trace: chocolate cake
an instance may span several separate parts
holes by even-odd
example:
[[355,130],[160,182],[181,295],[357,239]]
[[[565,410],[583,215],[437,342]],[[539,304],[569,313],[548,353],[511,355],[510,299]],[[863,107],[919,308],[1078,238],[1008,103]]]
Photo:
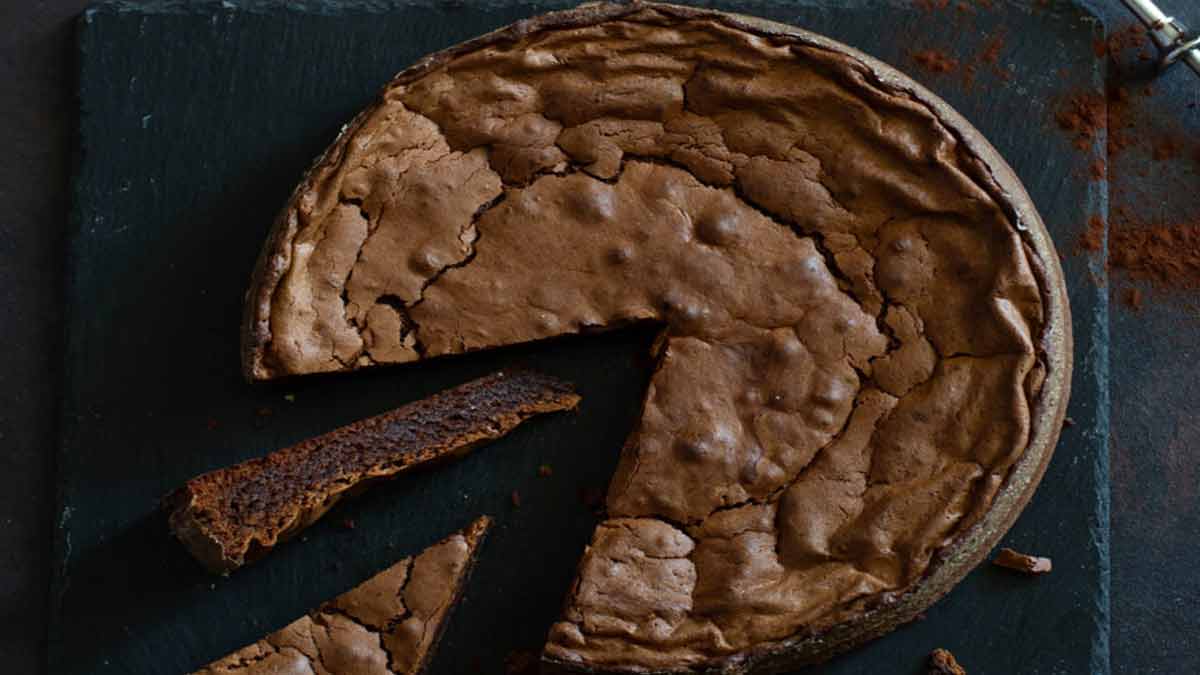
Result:
[[373,482],[441,458],[464,454],[479,445],[503,436],[533,415],[574,408],[580,399],[568,384],[552,377],[526,371],[501,372],[459,386],[375,417],[363,420],[268,455],[196,477],[166,498],[170,527],[192,554],[212,572],[227,573],[265,554],[278,543],[293,536],[325,514],[343,495],[360,492]]
[[413,558],[405,558],[365,582],[266,637],[196,671],[196,675],[278,675],[282,674],[337,675],[413,675],[425,671],[447,622],[448,616],[460,597],[490,522],[487,517],[481,517],[465,530],[429,548]]
[[820,660],[912,619],[974,567],[1018,515],[1043,473],[1061,425],[1070,382],[1071,343],[1067,301],[1056,252],[1017,177],[978,132],[937,97],[893,69],[843,45],[789,26],[708,10],[637,2],[591,5],[528,20],[423,59],[388,83],[379,100],[350,123],[299,185],[265,244],[247,299],[244,345],[245,374],[255,380],[407,362],[647,321],[662,327],[643,413],[624,448],[607,496],[607,519],[598,526],[542,656],[548,666],[588,672],[772,671]]

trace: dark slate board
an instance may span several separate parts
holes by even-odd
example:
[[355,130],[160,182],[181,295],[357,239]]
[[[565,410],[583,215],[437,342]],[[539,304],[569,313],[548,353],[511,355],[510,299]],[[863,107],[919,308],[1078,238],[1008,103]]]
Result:
[[[271,220],[310,161],[394,73],[424,54],[560,3],[313,2],[273,8],[259,2],[168,4],[104,3],[85,13],[80,25],[80,161],[75,184],[68,287],[69,319],[59,477],[60,505],[49,659],[52,673],[184,673],[257,637],[486,512],[500,521],[435,661],[434,673],[498,672],[510,649],[538,647],[559,606],[595,518],[576,498],[579,487],[605,487],[648,377],[643,358],[651,335],[633,330],[342,377],[318,377],[281,385],[249,386],[238,377],[237,333],[246,278]],[[1102,261],[1068,258],[1066,265],[1074,310],[1077,364],[1070,414],[1073,418],[1041,489],[1005,543],[1055,558],[1055,575],[1030,581],[984,565],[917,623],[821,669],[821,673],[920,672],[927,651],[945,645],[976,673],[1108,672],[1107,304]],[[303,538],[229,578],[207,577],[168,536],[156,499],[198,472],[223,466],[518,362],[577,381],[585,401],[580,413],[539,420],[460,462],[406,477],[337,508]],[[1065,1],[1028,5],[1000,1],[970,14],[930,16],[904,3],[745,2],[712,4],[786,21],[836,37],[912,72],[911,49],[941,47],[973,59],[987,35],[1005,32],[998,63],[1010,76],[984,66],[969,89],[958,75],[917,75],[974,121],[1018,170],[1063,249],[1071,246],[1080,221],[1106,207],[1104,186],[1085,179],[1090,154],[1076,152],[1053,127],[1052,112],[1072,88],[1102,89],[1092,46],[1102,27],[1088,11]],[[541,463],[553,465],[553,477],[536,476]],[[519,511],[509,503],[514,488],[523,496]],[[948,34],[974,36],[955,47]]]
[[[1108,288],[1116,300],[1110,323],[1112,332],[1113,578],[1113,612],[1122,619],[1114,625],[1112,648],[1115,672],[1142,675],[1200,672],[1200,650],[1195,639],[1200,633],[1200,584],[1173,580],[1194,580],[1196,560],[1200,550],[1200,418],[1193,407],[1200,398],[1200,379],[1193,374],[1200,354],[1200,297],[1195,290],[1162,290],[1115,273]],[[1139,142],[1109,157],[1111,204],[1141,213],[1146,220],[1171,224],[1200,222],[1200,153],[1196,152],[1200,131],[1200,81],[1183,65],[1160,77],[1138,52],[1154,53],[1147,42],[1144,48],[1123,49],[1109,66],[1110,81],[1131,91],[1125,116]],[[1160,4],[1193,29],[1200,27],[1200,3],[1172,0]],[[1111,32],[1131,26],[1136,20],[1117,2],[1106,8]],[[1153,147],[1165,138],[1190,139],[1185,150],[1170,157],[1157,156]],[[1135,311],[1119,298],[1133,286],[1144,292],[1144,306]]]

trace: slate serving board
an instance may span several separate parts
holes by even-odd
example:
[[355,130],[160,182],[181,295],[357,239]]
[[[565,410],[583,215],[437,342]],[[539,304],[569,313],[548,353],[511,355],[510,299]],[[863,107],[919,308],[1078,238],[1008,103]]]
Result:
[[[645,387],[648,331],[635,329],[371,372],[251,387],[239,378],[237,339],[242,297],[250,269],[273,217],[311,160],[394,73],[429,52],[565,2],[295,2],[283,7],[244,1],[200,4],[105,2],[85,12],[79,24],[80,159],[74,184],[68,287],[69,319],[59,469],[59,509],[49,657],[51,673],[184,673],[222,656],[488,512],[499,521],[434,662],[433,673],[499,673],[510,650],[537,648],[558,610],[596,517],[578,498],[580,488],[605,488]],[[1070,413],[1072,419],[1038,494],[1005,541],[1015,547],[1054,557],[1055,574],[1031,581],[984,565],[928,613],[927,618],[819,669],[828,673],[918,673],[933,646],[950,647],[974,673],[1108,673],[1107,301],[1102,260],[1068,257],[1065,264],[1075,318],[1076,370]],[[168,535],[156,500],[194,474],[233,463],[515,363],[572,379],[585,398],[580,412],[540,419],[462,461],[410,475],[336,508],[302,538],[228,578],[208,577]],[[1088,183],[1085,167],[1102,149],[1080,153],[1053,126],[1053,110],[1073,92],[1102,92],[1101,70],[1091,48],[1103,28],[1087,9],[1065,1],[1018,3],[999,0],[958,15],[931,15],[905,2],[716,2],[707,4],[789,22],[841,39],[916,75],[970,118],[1004,154],[1027,185],[1061,248],[1069,250],[1086,216],[1106,209],[1104,183]],[[976,58],[984,36],[1003,33],[995,64],[980,68],[971,86],[956,74],[923,74],[912,62],[912,50],[938,46],[966,61]],[[523,496],[519,510],[509,502],[513,489]],[[540,464],[550,464],[553,476],[538,477]],[[971,36],[955,46],[949,35]]]

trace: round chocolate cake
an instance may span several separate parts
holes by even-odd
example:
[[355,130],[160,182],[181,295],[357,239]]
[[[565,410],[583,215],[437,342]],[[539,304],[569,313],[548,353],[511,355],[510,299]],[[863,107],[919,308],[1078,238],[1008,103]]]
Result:
[[1054,247],[1018,179],[980,134],[938,98],[892,68],[830,40],[784,25],[712,11],[641,2],[588,6],[535,18],[431,56],[394,78],[376,103],[350,123],[293,194],[263,251],[248,297],[244,338],[246,374],[255,380],[407,362],[643,322],[662,326],[642,416],[624,448],[607,496],[607,512],[583,558],[560,621],[551,627],[542,659],[557,667],[599,672],[768,671],[820,660],[913,618],[977,564],[1027,502],[1051,454],[1066,403],[1072,360],[1067,301]]

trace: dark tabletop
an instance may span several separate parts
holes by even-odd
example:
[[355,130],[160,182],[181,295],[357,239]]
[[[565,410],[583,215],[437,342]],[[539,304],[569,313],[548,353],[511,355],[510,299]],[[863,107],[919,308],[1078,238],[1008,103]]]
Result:
[[[74,104],[73,19],[86,2],[80,0],[0,4],[0,132],[0,313],[5,349],[0,352],[0,447],[3,451],[0,490],[0,657],[8,673],[38,672],[44,645],[53,497],[52,466],[62,343],[62,252]],[[1200,651],[1193,638],[1200,633],[1200,617],[1194,609],[1200,598],[1192,567],[1200,538],[1200,469],[1192,454],[1200,444],[1200,422],[1190,415],[1190,402],[1200,388],[1192,369],[1200,342],[1200,316],[1194,296],[1149,290],[1143,308],[1135,312],[1116,300],[1131,283],[1116,274],[1110,285],[1114,300],[1111,317],[1112,433],[1112,663],[1116,673],[1200,672]],[[1153,159],[1154,139],[1200,135],[1200,111],[1187,107],[1198,99],[1200,81],[1181,69],[1153,82],[1148,96],[1140,79],[1144,68],[1133,50],[1111,67],[1110,78],[1137,84],[1130,112],[1148,140],[1109,158],[1112,207],[1125,205],[1165,217],[1200,218],[1200,197],[1196,192],[1200,142],[1171,159]],[[1200,6],[1180,0],[1162,0],[1165,7],[1200,27]],[[1114,29],[1130,24],[1125,10],[1114,1],[1099,7]],[[1072,242],[1058,242],[1066,255],[1073,254]]]

